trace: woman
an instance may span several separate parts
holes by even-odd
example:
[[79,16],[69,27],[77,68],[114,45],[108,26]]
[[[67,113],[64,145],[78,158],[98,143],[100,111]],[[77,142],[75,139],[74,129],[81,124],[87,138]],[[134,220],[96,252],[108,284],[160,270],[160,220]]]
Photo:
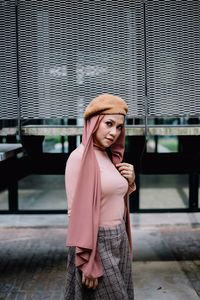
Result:
[[85,111],[84,115],[85,121],[82,142],[71,154],[68,159],[66,166],[65,180],[68,203],[69,226],[67,236],[68,254],[65,299],[74,300],[88,299],[95,300],[100,299],[127,300],[134,299],[133,292],[133,286],[131,254],[131,238],[128,203],[128,195],[135,190],[135,176],[133,166],[130,164],[122,162],[125,142],[125,135],[124,120],[128,110],[126,102],[119,97],[109,94],[102,94],[90,102]]

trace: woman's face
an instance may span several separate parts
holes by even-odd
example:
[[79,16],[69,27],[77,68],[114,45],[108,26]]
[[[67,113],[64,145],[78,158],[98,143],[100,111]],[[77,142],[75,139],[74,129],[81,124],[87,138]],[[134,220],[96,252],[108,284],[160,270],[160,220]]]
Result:
[[100,148],[105,149],[109,147],[114,143],[115,143],[119,136],[124,126],[124,116],[119,114],[114,114],[110,115],[105,115],[101,121],[97,130],[94,134],[93,140],[95,145]]

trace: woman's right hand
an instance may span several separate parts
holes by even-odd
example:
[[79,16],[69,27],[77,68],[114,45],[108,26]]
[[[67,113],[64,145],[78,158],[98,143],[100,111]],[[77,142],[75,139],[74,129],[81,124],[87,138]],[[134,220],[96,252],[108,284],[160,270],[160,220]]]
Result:
[[88,288],[96,289],[95,288],[97,287],[98,283],[98,278],[93,279],[86,277],[82,272],[82,284],[83,284]]

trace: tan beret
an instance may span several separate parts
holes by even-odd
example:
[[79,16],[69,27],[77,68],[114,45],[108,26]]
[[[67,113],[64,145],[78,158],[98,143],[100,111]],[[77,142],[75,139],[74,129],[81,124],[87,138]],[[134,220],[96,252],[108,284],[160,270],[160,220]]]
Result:
[[118,96],[112,95],[113,94],[104,93],[106,94],[102,94],[92,100],[86,108],[84,114],[84,118],[89,118],[93,116],[93,115],[102,114],[119,114],[126,115],[128,111],[128,107],[126,103],[123,99]]

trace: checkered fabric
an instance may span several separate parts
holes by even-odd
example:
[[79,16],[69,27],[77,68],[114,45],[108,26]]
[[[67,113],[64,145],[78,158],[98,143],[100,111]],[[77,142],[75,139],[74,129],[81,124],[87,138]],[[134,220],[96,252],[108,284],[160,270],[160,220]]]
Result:
[[67,272],[66,277],[65,300],[133,300],[134,298],[133,288],[132,265],[129,244],[124,223],[111,228],[107,227],[100,227],[98,235],[98,249],[101,259],[104,271],[103,277],[99,278],[98,286],[95,290],[86,288],[81,284],[81,273],[75,266],[74,262],[75,258],[75,247],[68,247]]

